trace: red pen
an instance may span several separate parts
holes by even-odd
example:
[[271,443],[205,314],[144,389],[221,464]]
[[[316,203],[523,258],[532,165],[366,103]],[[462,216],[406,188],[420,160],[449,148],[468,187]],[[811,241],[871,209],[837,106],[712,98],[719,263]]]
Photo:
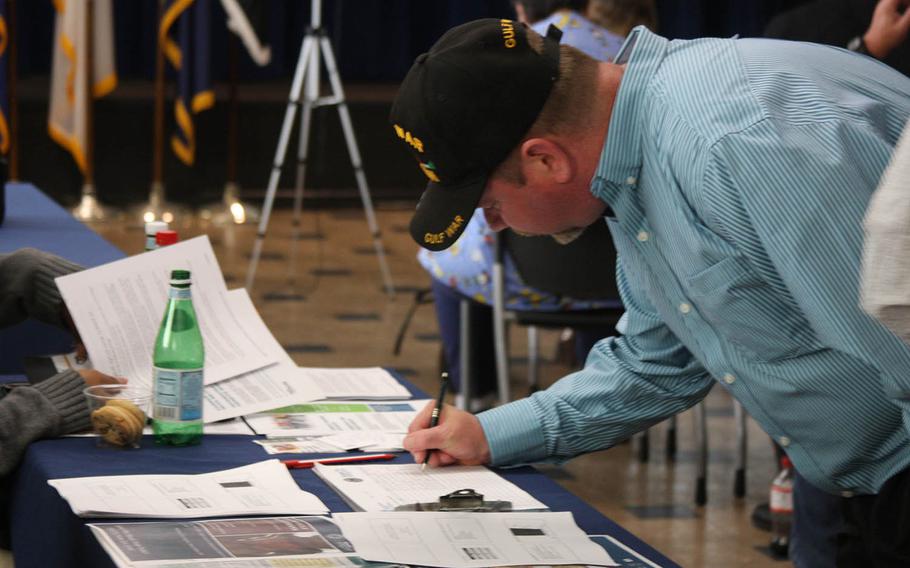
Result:
[[316,463],[326,465],[376,461],[394,459],[396,454],[384,453],[382,454],[372,454],[319,459],[313,460],[282,460],[282,463],[286,465],[289,469],[308,469],[314,467]]

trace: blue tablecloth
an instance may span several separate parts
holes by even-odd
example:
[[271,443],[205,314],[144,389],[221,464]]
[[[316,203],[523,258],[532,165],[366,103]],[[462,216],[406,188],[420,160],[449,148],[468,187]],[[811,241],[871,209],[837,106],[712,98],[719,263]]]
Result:
[[[143,439],[143,448],[136,450],[115,450],[96,447],[93,438],[71,438],[37,441],[29,447],[20,466],[10,478],[10,525],[13,551],[17,568],[112,567],[113,563],[91,534],[84,520],[74,515],[65,501],[47,483],[48,479],[87,476],[158,473],[183,474],[210,472],[239,466],[270,458],[262,448],[252,442],[253,436],[227,435],[209,435],[200,446],[182,448],[156,447],[151,439]],[[50,251],[89,267],[120,258],[124,254],[81,224],[31,185],[15,184],[7,187],[7,220],[0,230],[0,251],[7,252],[28,245]],[[499,470],[501,474],[533,495],[555,511],[572,511],[579,526],[589,534],[609,534],[663,567],[676,565],[533,468],[526,468]],[[59,351],[59,341],[66,347],[70,339],[31,328],[36,322],[27,323],[0,333],[3,356],[20,354]],[[302,488],[319,496],[331,511],[350,511],[349,506],[309,470],[292,470],[291,474]],[[0,367],[0,382],[24,380],[18,372]],[[423,395],[414,386],[402,380],[414,395]],[[412,461],[409,456],[402,454],[395,461],[399,463]],[[15,348],[10,347],[13,340],[18,342]]]
[[[32,185],[21,183],[9,183],[6,188],[6,218],[0,229],[0,253],[11,252],[24,247],[33,247],[53,253],[85,266],[95,266],[124,257],[122,252],[74,218],[66,211]],[[66,332],[34,320],[30,320],[0,331],[0,373],[22,373],[22,356],[69,352],[72,346],[72,340]]]

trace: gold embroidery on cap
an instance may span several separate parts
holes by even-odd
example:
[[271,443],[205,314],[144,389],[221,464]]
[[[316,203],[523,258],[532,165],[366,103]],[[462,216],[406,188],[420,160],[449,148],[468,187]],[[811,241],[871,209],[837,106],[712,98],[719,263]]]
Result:
[[424,238],[424,242],[427,244],[441,244],[454,236],[458,230],[464,223],[464,218],[460,215],[456,215],[448,227],[443,232],[435,233],[425,233]]
[[501,23],[502,33],[504,41],[505,48],[514,48],[516,45],[514,23],[510,20],[506,19],[502,19],[500,23]]
[[398,137],[402,139],[420,153],[424,152],[423,142],[418,138],[397,124],[394,124],[393,127]]

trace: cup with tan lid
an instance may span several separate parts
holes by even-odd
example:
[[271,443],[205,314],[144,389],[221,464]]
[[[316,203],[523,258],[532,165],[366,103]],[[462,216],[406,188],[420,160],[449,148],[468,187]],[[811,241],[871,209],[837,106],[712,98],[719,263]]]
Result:
[[98,446],[122,448],[139,448],[148,413],[151,396],[149,390],[123,385],[97,385],[88,387],[84,391],[89,409],[93,432],[98,435]]

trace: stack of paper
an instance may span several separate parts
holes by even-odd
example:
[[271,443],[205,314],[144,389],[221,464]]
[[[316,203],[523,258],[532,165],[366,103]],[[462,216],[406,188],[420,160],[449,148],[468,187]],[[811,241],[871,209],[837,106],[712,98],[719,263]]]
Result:
[[152,389],[152,349],[166,304],[170,271],[179,268],[191,270],[193,303],[198,316],[206,351],[204,420],[208,423],[283,406],[327,398],[393,399],[411,397],[390,374],[380,369],[299,369],[267,328],[244,289],[228,290],[208,238],[204,236],[56,279],[57,284],[96,369],[112,375],[126,377],[132,385]]
[[395,513],[337,513],[333,517],[360,556],[367,560],[429,566],[490,567],[516,565],[584,565],[617,566],[604,548],[592,542],[576,524],[570,512],[503,513],[399,512]]
[[327,514],[328,510],[318,497],[300,489],[283,464],[277,460],[269,460],[233,469],[197,475],[134,475],[56,479],[48,481],[69,504],[75,514],[84,517],[187,518],[263,514]]
[[261,443],[269,453],[341,451],[360,449],[367,451],[389,451],[403,449],[402,442],[409,426],[420,410],[433,401],[423,400],[384,402],[365,401],[326,401],[294,405],[247,416],[246,421],[256,433],[265,435],[274,440]]
[[423,470],[419,464],[323,465],[317,464],[314,471],[344,498],[355,510],[368,511],[393,511],[397,506],[418,503],[438,502],[440,496],[459,490],[469,488],[482,495],[486,501],[509,501],[514,511],[547,510],[545,505],[517,486],[483,466],[456,466]]

